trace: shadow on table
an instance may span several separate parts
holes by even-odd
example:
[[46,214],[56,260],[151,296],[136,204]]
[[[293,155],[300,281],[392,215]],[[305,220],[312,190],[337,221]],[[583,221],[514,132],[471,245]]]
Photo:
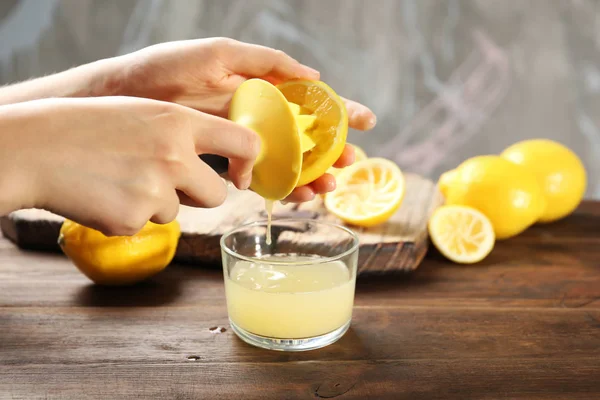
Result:
[[178,299],[183,293],[183,286],[188,282],[201,279],[206,282],[222,282],[223,276],[221,271],[211,268],[205,268],[201,266],[177,265],[170,266],[160,273],[149,279],[134,285],[122,286],[106,286],[91,284],[84,287],[77,293],[75,301],[81,306],[102,307],[153,307],[171,303]]
[[370,338],[361,337],[359,333],[354,326],[350,326],[347,332],[336,342],[322,348],[308,351],[292,352],[271,352],[266,355],[264,350],[246,343],[236,335],[231,335],[235,338],[232,343],[235,353],[244,355],[250,357],[262,358],[267,357],[270,362],[288,362],[322,360],[338,359],[339,360],[354,360],[362,357],[366,357],[368,350],[364,343]]

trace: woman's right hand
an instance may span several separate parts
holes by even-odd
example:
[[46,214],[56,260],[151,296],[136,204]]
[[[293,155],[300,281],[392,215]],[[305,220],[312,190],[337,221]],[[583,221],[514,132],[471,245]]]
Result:
[[216,207],[223,203],[227,193],[226,184],[212,169],[199,159],[198,154],[216,154],[230,159],[229,175],[236,187],[246,189],[250,183],[252,166],[259,150],[259,140],[254,132],[230,121],[172,103],[137,98],[109,97],[105,98],[41,100],[0,107],[0,214],[27,207],[43,208],[110,235],[130,235],[138,232],[148,220],[159,223],[171,222],[177,215],[180,203],[200,207]]

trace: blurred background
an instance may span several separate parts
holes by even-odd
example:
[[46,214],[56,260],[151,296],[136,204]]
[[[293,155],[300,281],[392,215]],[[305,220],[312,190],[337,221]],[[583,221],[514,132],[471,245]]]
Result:
[[378,126],[369,133],[351,132],[349,140],[365,148],[371,156],[383,156],[394,160],[404,169],[437,178],[441,172],[454,167],[466,158],[479,154],[498,153],[517,140],[539,137],[555,139],[569,146],[583,158],[589,174],[588,198],[600,198],[600,0],[0,0],[0,85],[62,70],[83,63],[133,51],[158,42],[216,36],[225,36],[282,49],[299,60],[320,70],[323,79],[340,94],[365,103],[378,114]]

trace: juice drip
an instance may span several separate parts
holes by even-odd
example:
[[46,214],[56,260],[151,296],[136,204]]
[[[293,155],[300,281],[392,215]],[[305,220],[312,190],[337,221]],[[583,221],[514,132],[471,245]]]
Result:
[[265,199],[265,207],[267,215],[267,223],[266,240],[266,244],[270,246],[272,242],[271,237],[272,214],[274,203],[274,201],[272,200]]

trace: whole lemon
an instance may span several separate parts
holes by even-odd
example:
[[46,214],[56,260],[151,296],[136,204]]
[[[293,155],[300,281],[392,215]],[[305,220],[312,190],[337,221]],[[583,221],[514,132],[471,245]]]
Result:
[[545,202],[542,190],[535,176],[524,167],[495,155],[473,157],[465,161],[455,169],[443,175],[440,179],[439,185],[448,205],[460,205],[473,207],[488,217],[492,224],[497,239],[504,239],[517,235],[536,222],[543,213],[545,208]]
[[127,285],[141,281],[163,270],[173,259],[177,246],[180,233],[180,226],[176,220],[164,225],[148,222],[139,232],[132,236],[120,236],[108,237],[99,231],[79,224],[70,220],[65,220],[60,228],[59,243],[62,250],[83,274],[95,283],[105,285]]
[[539,222],[551,222],[563,218],[572,212],[580,203],[585,193],[587,184],[587,176],[583,163],[575,153],[565,146],[552,140],[542,139],[536,139],[517,142],[500,153],[502,157],[514,163],[524,166],[535,174],[540,183],[546,199],[546,209],[540,218]]

